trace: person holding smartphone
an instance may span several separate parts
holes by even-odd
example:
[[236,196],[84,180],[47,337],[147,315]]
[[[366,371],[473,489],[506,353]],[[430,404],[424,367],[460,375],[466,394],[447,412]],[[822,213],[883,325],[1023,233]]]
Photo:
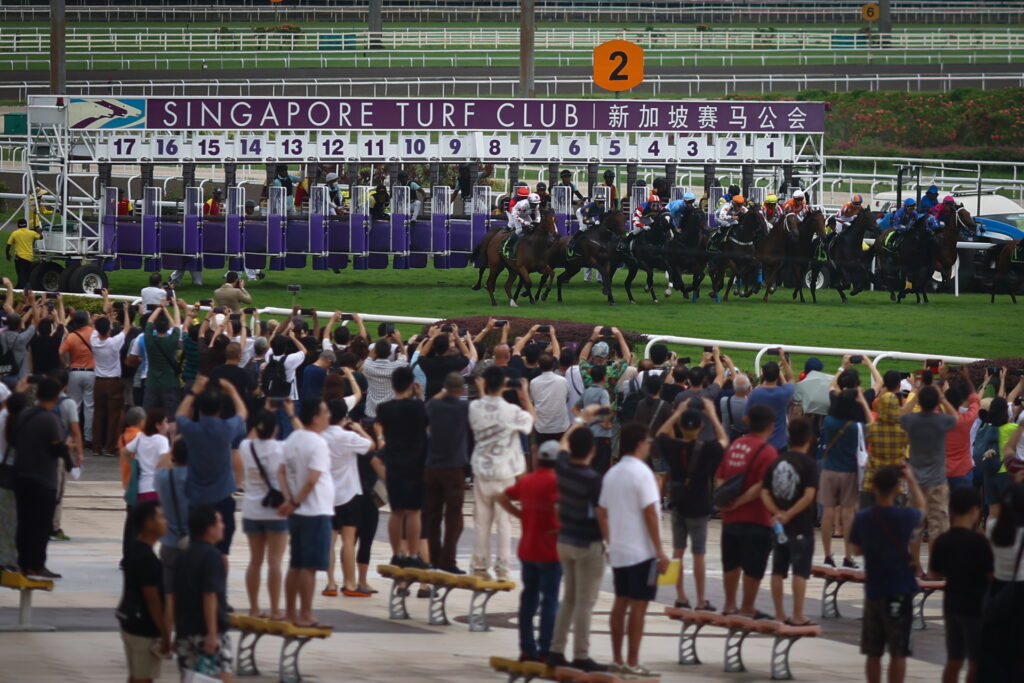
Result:
[[233,313],[242,313],[243,304],[253,304],[252,296],[245,288],[245,282],[236,271],[229,271],[225,276],[225,283],[215,290],[213,294],[213,299],[216,306],[223,307]]

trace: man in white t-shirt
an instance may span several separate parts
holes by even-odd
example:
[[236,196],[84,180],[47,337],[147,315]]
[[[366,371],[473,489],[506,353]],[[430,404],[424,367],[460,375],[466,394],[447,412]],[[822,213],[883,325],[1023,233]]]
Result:
[[511,521],[508,514],[497,502],[497,497],[515,483],[515,478],[527,470],[519,434],[528,434],[533,427],[535,416],[526,383],[520,380],[516,390],[522,408],[506,401],[502,396],[503,391],[510,389],[501,367],[491,366],[476,380],[480,398],[469,405],[469,421],[474,437],[474,448],[471,460],[475,480],[474,499],[475,543],[472,560],[473,574],[489,578],[491,528],[493,523],[497,537],[495,568],[498,579],[506,579],[511,558]]
[[[651,673],[639,663],[639,653],[648,603],[655,598],[657,590],[657,576],[668,568],[669,559],[661,548],[659,528],[660,493],[652,469],[645,463],[649,449],[648,432],[643,424],[631,423],[622,427],[620,434],[620,461],[604,475],[597,514],[602,533],[608,545],[609,563],[613,569],[615,597],[610,618],[610,626],[614,661],[622,673],[647,676]],[[628,657],[624,660],[622,653],[623,639],[628,633]]]
[[[334,508],[334,485],[331,473],[331,461],[328,446],[321,434],[329,425],[329,412],[325,403],[319,398],[309,398],[300,402],[298,414],[303,429],[293,431],[284,444],[284,461],[278,472],[285,501],[279,509],[280,514],[288,516],[290,539],[290,563],[285,582],[286,604],[286,620],[298,626],[312,626],[318,624],[311,613],[316,571],[327,569],[330,550],[331,524]],[[296,596],[301,602],[300,611],[296,614]]]
[[140,294],[142,303],[144,307],[155,306],[160,306],[166,298],[173,298],[173,294],[169,295],[162,285],[162,277],[160,272],[152,272],[149,277],[149,285],[141,290]]
[[535,425],[538,446],[546,440],[559,440],[561,436],[570,426],[570,421],[565,409],[569,391],[567,379],[554,373],[554,358],[551,354],[543,353],[538,357],[538,366],[542,373],[530,381],[530,393],[537,417]]

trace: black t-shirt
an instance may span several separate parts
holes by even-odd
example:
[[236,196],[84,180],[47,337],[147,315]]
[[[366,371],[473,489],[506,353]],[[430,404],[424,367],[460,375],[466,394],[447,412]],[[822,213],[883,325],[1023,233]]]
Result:
[[562,451],[559,455],[556,467],[558,483],[558,501],[559,531],[558,542],[579,547],[586,547],[592,543],[601,541],[602,537],[596,514],[602,486],[602,477],[591,466],[575,464],[570,460],[568,452]]
[[945,576],[946,582],[943,603],[945,612],[965,616],[980,616],[981,606],[989,581],[988,576],[994,569],[993,553],[988,540],[983,534],[963,528],[953,527],[938,537],[933,544],[930,557],[930,571]]
[[29,348],[32,360],[33,374],[39,375],[48,374],[62,365],[59,352],[59,348],[63,340],[64,334],[63,326],[57,326],[56,332],[51,335],[43,335],[37,332],[29,342]]
[[[876,397],[876,392],[872,387],[863,391],[865,400],[869,406],[872,404]],[[858,405],[857,409],[860,414],[856,421],[859,422],[867,422],[867,416],[863,414],[863,409]],[[837,392],[833,392],[829,394],[830,409],[834,406],[838,396]]]
[[[814,460],[808,455],[792,451],[785,451],[771,464],[765,474],[763,485],[771,494],[776,505],[783,510],[788,510],[804,495],[808,487],[817,488],[817,468]],[[785,527],[787,534],[797,535],[813,533],[815,521],[816,508],[813,503],[795,516]]]
[[386,443],[383,452],[383,460],[389,476],[396,474],[400,476],[421,476],[426,454],[426,431],[428,420],[424,403],[418,399],[408,398],[388,401],[377,406],[377,420],[382,427]]
[[426,403],[426,412],[431,426],[430,430],[426,466],[433,468],[460,468],[468,465],[468,438],[469,432],[468,419],[468,401],[447,395],[442,398],[434,398]]
[[675,384],[663,384],[660,395],[663,400],[671,404],[673,403],[678,394],[684,390],[683,386]]
[[[223,364],[214,368],[210,375],[210,381],[217,385],[220,379],[227,379],[235,388],[244,402],[250,399],[253,391],[256,387],[252,375],[244,368],[238,365]],[[233,416],[235,412],[233,402],[225,395],[225,405],[221,416],[225,418]]]
[[669,469],[671,485],[669,489],[673,505],[683,517],[691,518],[709,516],[712,508],[711,492],[712,488],[712,478],[723,456],[723,450],[717,441],[704,441],[696,461],[691,460],[696,441],[687,442],[664,435],[656,438],[656,444]]
[[63,426],[60,419],[56,413],[39,407],[30,407],[22,411],[18,418],[17,428],[14,433],[14,469],[17,477],[28,479],[51,490],[58,489],[56,462],[58,454],[58,444],[66,438]]
[[[511,364],[501,367],[506,379],[518,379],[521,383],[525,382],[528,386],[529,379],[524,378],[523,367]],[[503,392],[502,396],[505,401],[522,408],[517,391],[512,388]]]
[[229,626],[226,596],[226,577],[223,559],[219,551],[210,544],[193,540],[185,550],[180,553],[174,568],[175,621],[177,637],[187,637],[195,635],[206,635],[207,631],[203,611],[203,595],[207,593],[216,593],[218,602],[217,615],[218,633],[225,633]]
[[117,615],[121,622],[123,630],[134,635],[153,638],[160,636],[160,629],[153,621],[142,592],[143,587],[156,587],[159,592],[161,603],[163,602],[162,566],[152,547],[137,539],[128,544],[124,560],[124,574],[122,598],[117,611]]
[[450,355],[426,357],[420,357],[418,361],[419,366],[423,371],[427,379],[424,396],[429,400],[442,390],[444,381],[448,373],[461,371],[469,362],[468,358],[462,355]]

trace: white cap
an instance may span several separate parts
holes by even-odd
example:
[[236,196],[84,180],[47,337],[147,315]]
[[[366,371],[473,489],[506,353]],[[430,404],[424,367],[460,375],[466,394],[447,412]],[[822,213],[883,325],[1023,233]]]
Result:
[[802,190],[797,190],[792,194],[793,198],[804,198],[805,194]]
[[331,182],[338,180],[339,177],[337,173],[332,172],[327,174],[326,178],[326,182],[330,183]]
[[913,386],[908,379],[902,379],[900,385],[900,390],[903,392],[909,393],[913,391]]

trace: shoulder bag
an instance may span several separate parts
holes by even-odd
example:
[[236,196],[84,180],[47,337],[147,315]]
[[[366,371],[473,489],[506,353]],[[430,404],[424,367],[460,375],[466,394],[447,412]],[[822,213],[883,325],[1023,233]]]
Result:
[[820,451],[820,455],[816,455],[818,460],[824,460],[841,438],[852,422],[853,421],[847,421],[832,438],[824,449]]
[[[743,494],[746,489],[745,483],[747,472],[742,472],[731,477],[727,480],[713,492],[712,497],[714,505],[718,508],[728,507]],[[755,462],[758,455],[768,443],[764,442],[754,453],[750,462],[751,465]]]
[[268,488],[268,490],[260,504],[264,507],[275,509],[281,506],[285,501],[283,494],[272,485],[261,462],[255,453],[254,444],[250,440],[250,451],[262,478]]
[[[1004,625],[1011,628],[1018,617],[1015,611],[1018,601],[1018,594],[1024,582],[1016,580],[1024,550],[1024,540],[1020,540],[1011,580],[997,589],[994,582],[990,582],[982,608],[982,620],[983,628],[987,625]],[[1020,536],[1019,527],[1016,536]]]

